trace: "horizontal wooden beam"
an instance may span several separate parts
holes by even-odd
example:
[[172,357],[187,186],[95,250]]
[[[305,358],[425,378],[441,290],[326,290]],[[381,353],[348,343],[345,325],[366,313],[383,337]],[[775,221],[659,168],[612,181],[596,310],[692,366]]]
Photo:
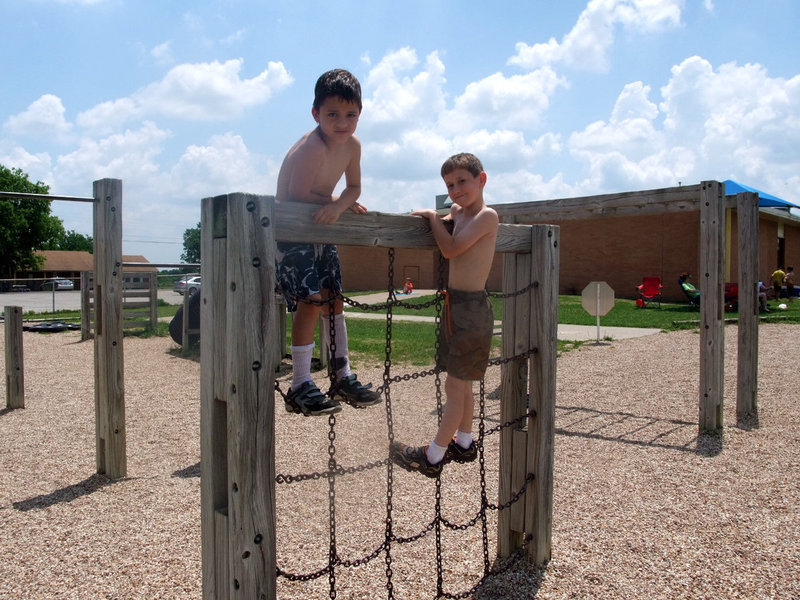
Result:
[[508,204],[493,204],[492,207],[502,216],[517,216],[527,220],[544,221],[548,220],[559,221],[573,219],[583,219],[604,217],[649,215],[667,212],[680,212],[699,211],[700,195],[700,184],[685,186],[571,198]]
[[[276,225],[276,241],[290,241],[304,243],[327,243],[347,245],[404,248],[436,248],[436,243],[426,219],[418,216],[389,214],[377,212],[371,212],[361,215],[357,215],[348,211],[334,224],[329,225],[313,224],[312,215],[319,207],[301,203],[276,203],[275,213]],[[530,231],[528,226],[501,224],[498,233],[496,252],[526,253],[531,251]]]

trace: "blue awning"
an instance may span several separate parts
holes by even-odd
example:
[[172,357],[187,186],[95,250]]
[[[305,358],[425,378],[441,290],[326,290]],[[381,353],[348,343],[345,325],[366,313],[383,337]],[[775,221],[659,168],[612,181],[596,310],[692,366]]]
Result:
[[753,192],[759,194],[759,207],[800,208],[800,206],[790,201],[784,200],[770,194],[748,186],[739,183],[732,180],[723,181],[725,188],[725,195],[734,195],[743,192]]

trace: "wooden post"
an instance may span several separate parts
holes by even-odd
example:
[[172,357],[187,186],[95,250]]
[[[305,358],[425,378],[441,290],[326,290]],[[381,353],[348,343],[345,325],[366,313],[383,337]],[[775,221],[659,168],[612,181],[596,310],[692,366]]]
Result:
[[737,205],[739,284],[738,310],[739,314],[738,327],[737,398],[737,421],[741,423],[749,416],[757,415],[758,350],[759,346],[758,321],[758,273],[759,255],[758,251],[759,229],[758,195],[750,192],[736,194]]
[[157,292],[158,288],[158,280],[157,273],[148,273],[149,290],[149,302],[150,314],[149,316],[150,326],[153,331],[157,330],[158,322],[158,296]]
[[81,289],[80,293],[81,301],[81,341],[89,340],[92,335],[92,322],[91,312],[93,309],[93,303],[92,299],[93,293],[92,287],[93,283],[92,273],[83,270],[80,275],[80,283]]
[[4,306],[5,330],[5,354],[6,406],[10,409],[25,408],[23,344],[22,307],[16,306]]
[[[201,525],[202,596],[204,600],[229,598],[228,537],[228,468],[227,415],[225,361],[226,326],[227,196],[204,199],[202,203],[201,254],[204,258],[201,266],[204,291],[201,313]],[[216,357],[209,364],[209,357]]]
[[[500,431],[499,490],[499,503],[508,503],[524,483],[528,473],[527,462],[527,419],[512,427],[505,428]],[[503,301],[502,355],[504,359],[522,354],[530,350],[530,291],[516,296],[506,296]],[[525,357],[501,364],[501,408],[500,421],[504,423],[519,418],[527,412],[528,361]],[[508,557],[524,543],[525,517],[524,502],[518,501],[508,509],[498,513],[498,554],[502,557]],[[531,282],[531,254],[509,254],[503,255],[503,293],[508,294],[528,286]]]
[[182,304],[183,308],[181,326],[181,332],[182,348],[181,352],[184,356],[189,353],[191,347],[189,334],[190,332],[190,325],[189,304],[190,294],[188,289],[184,291]]
[[[203,247],[213,249],[203,254],[203,286],[211,295],[204,295],[201,361],[203,374],[201,422],[203,432],[201,480],[203,540],[204,596],[218,598],[262,598],[269,600],[276,598],[274,440],[274,370],[276,346],[271,339],[277,329],[274,291],[275,229],[274,202],[273,198],[244,194],[203,200]],[[215,495],[222,483],[221,474],[212,472],[227,459],[225,495]],[[222,427],[224,419],[227,431],[224,448],[214,436]],[[225,317],[224,337],[218,337],[217,321]],[[224,239],[225,249],[217,247],[217,239]],[[224,267],[218,264],[223,252],[225,256]],[[213,539],[213,548],[206,550],[206,544]],[[222,373],[214,369],[219,365],[225,365]],[[215,332],[206,336],[209,327]],[[225,226],[220,222],[224,213]]]
[[503,365],[502,376],[501,422],[511,421],[531,410],[536,414],[514,428],[506,428],[501,431],[499,496],[501,504],[509,501],[523,485],[529,473],[534,475],[520,501],[498,514],[498,555],[505,557],[521,546],[527,534],[532,536],[527,551],[528,558],[536,564],[543,564],[551,558],[552,532],[553,461],[555,410],[555,392],[559,249],[559,228],[555,226],[537,225],[531,227],[531,253],[504,256],[504,294],[533,285],[530,292],[504,299],[503,357],[515,356],[531,349],[532,354],[528,359],[515,360]]
[[700,345],[699,416],[699,430],[701,432],[721,431],[723,424],[724,344],[724,245],[725,221],[723,185],[715,181],[701,182],[700,222],[701,314]]
[[95,371],[96,447],[97,472],[112,478],[125,477],[127,472],[124,388],[123,326],[122,317],[122,181],[117,179],[104,179],[94,182],[94,229],[95,325],[94,348]]
[[558,311],[559,241],[560,228],[556,226],[534,225],[532,229],[532,260],[531,269],[534,286],[530,295],[530,346],[536,350],[529,360],[529,408],[536,412],[536,416],[528,419],[527,465],[535,474],[532,491],[526,494],[526,531],[534,536],[526,554],[536,565],[550,560],[553,503],[554,433],[556,390],[557,329]]

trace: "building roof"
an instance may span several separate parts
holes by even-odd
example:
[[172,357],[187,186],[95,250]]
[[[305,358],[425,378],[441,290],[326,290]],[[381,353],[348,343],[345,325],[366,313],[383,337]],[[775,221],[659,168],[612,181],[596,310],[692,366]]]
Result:
[[[93,255],[89,252],[81,251],[39,250],[35,253],[44,258],[44,263],[42,269],[45,272],[60,272],[69,271],[73,272],[94,271]],[[123,255],[123,262],[130,262],[145,263],[149,262],[144,256],[138,255]],[[138,271],[153,272],[158,271],[156,267],[140,266],[142,267],[125,267],[124,271]]]
[[800,209],[800,207],[792,202],[777,197],[773,195],[743,184],[734,181],[729,179],[722,182],[725,186],[725,191],[726,195],[734,195],[743,192],[754,192],[759,194],[759,208],[775,207],[782,208],[791,208]]

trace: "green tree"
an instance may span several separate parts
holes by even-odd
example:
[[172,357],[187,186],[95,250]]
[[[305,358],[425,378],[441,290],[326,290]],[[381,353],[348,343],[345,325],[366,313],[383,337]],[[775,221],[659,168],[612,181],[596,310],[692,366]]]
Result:
[[183,242],[184,250],[181,256],[181,260],[186,263],[200,263],[201,258],[200,247],[200,233],[201,225],[199,222],[195,228],[190,228],[185,230],[183,236]]
[[[41,268],[42,259],[34,254],[34,250],[40,248],[44,242],[57,235],[59,228],[63,231],[61,221],[50,214],[51,200],[38,199],[0,199],[0,278],[12,278],[17,271],[37,270]],[[49,193],[49,186],[41,182],[31,183],[28,175],[18,168],[10,169],[0,164],[0,191],[43,194]]]
[[60,230],[54,237],[43,244],[41,248],[43,250],[85,251],[93,254],[93,237],[77,233],[73,230],[65,231],[63,228],[63,223],[59,218]]

